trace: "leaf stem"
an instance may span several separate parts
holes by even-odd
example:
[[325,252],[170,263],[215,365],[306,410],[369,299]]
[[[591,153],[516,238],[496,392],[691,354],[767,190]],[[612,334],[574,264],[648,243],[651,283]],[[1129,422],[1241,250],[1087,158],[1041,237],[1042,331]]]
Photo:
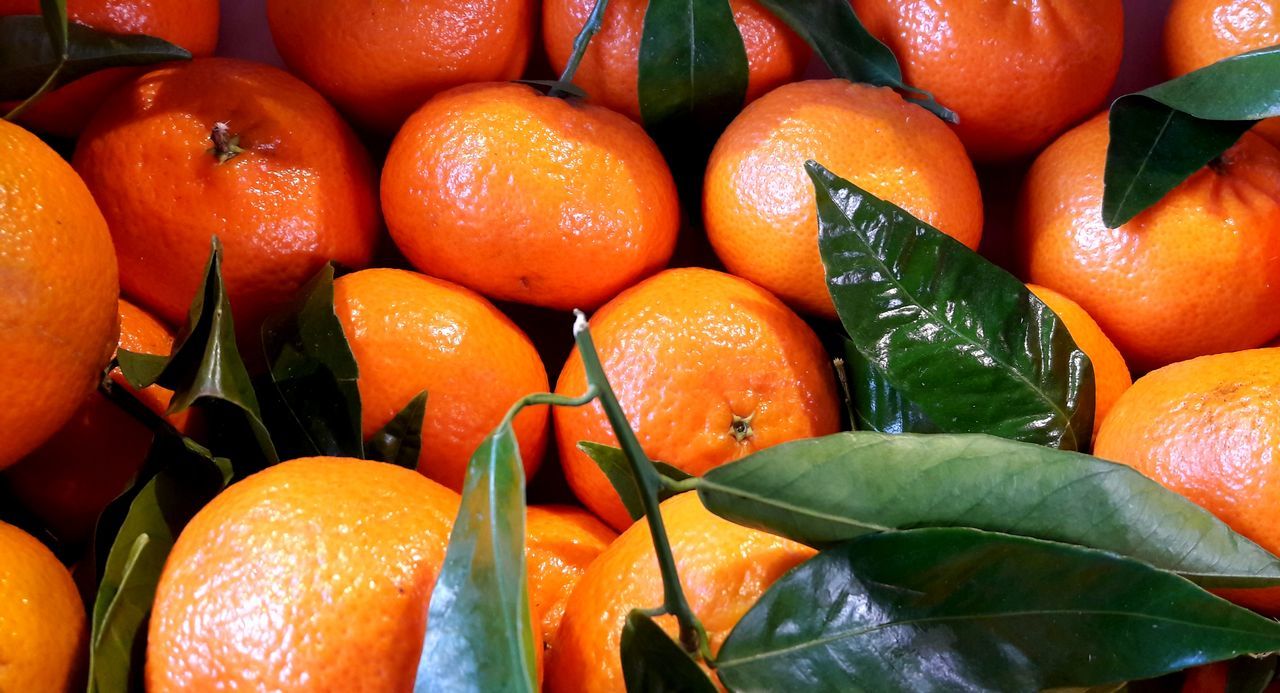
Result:
[[36,91],[30,96],[7,113],[3,119],[12,122],[49,91],[52,89],[56,81],[66,64],[67,54],[64,52],[60,57],[58,64]]
[[672,493],[682,493],[695,490],[699,487],[701,481],[701,477],[691,477],[687,479],[679,480],[662,475],[660,479],[662,487]]
[[597,398],[600,390],[592,383],[580,397],[571,397],[550,393],[538,393],[527,395],[516,402],[507,413],[498,428],[509,426],[520,411],[528,406],[547,405],[567,407],[578,407],[588,404]]
[[[594,7],[583,27],[575,39],[573,46],[573,50],[559,81],[563,83],[571,83],[591,41],[601,28],[609,0],[596,0]],[[565,93],[557,87],[553,87],[548,92],[548,96],[561,96]]]

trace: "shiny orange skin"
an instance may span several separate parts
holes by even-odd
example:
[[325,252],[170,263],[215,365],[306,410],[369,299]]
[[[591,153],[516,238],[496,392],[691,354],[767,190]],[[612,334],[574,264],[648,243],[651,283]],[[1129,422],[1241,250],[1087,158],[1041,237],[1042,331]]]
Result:
[[344,691],[411,690],[423,640],[428,599],[444,559],[448,536],[460,502],[457,494],[409,470],[385,463],[337,458],[310,458],[281,463],[231,486],[202,509],[183,530],[167,560],[156,595],[147,644],[146,683],[150,692],[205,690]]
[[0,607],[0,648],[4,665],[0,667],[0,691],[67,692],[83,687],[84,649],[87,641],[86,612],[70,573],[43,544],[16,527],[0,522]]
[[1275,0],[1173,0],[1164,24],[1164,46],[1166,65],[1171,76],[1179,76],[1204,67],[1229,57],[1280,43],[1280,3]]
[[574,506],[528,506],[526,520],[526,555],[531,607],[534,619],[540,621],[544,647],[550,647],[561,622],[570,593],[590,565],[617,537],[616,533],[589,513]]
[[392,238],[412,264],[425,273],[461,284],[493,298],[560,309],[595,308],[624,288],[664,266],[672,254],[680,222],[679,201],[673,180],[659,149],[638,125],[604,108],[546,96],[526,85],[493,83],[464,86],[436,96],[410,118],[392,144],[382,173],[382,204]]
[[[696,493],[686,493],[661,503],[661,512],[686,598],[706,629],[713,653],[717,652],[733,627],[774,581],[815,553],[812,549],[774,535],[749,529],[714,516],[701,505]],[[553,693],[624,691],[619,650],[621,632],[630,609],[659,607],[663,601],[662,582],[647,522],[641,521],[626,531],[587,569],[570,598],[562,623],[547,657],[546,691]],[[674,638],[679,634],[674,617],[664,616],[656,620]]]
[[9,466],[33,450],[67,422],[93,388],[112,355],[117,337],[116,305],[119,289],[115,256],[107,226],[88,189],[68,164],[35,136],[16,125],[0,121],[0,336],[0,453],[0,470]]
[[[689,268],[668,270],[622,293],[593,316],[590,327],[605,372],[647,455],[697,475],[761,449],[787,441],[830,434],[840,430],[840,413],[830,360],[810,327],[768,292],[747,281],[712,270]],[[560,458],[570,487],[587,507],[616,529],[623,530],[632,522],[604,473],[576,446],[581,440],[617,446],[617,441],[598,402],[584,407],[553,409]],[[579,396],[588,388],[581,358],[575,349],[562,370],[555,390],[561,395]],[[735,419],[749,419],[749,433],[739,439],[734,427]]]
[[[144,462],[152,440],[152,432],[139,421],[98,392],[92,392],[69,422],[39,448],[5,473],[9,486],[27,509],[31,511],[63,542],[77,546],[89,539],[98,516],[106,505],[124,490]],[[120,348],[139,353],[169,355],[174,337],[167,327],[137,307],[121,299],[120,304]],[[158,414],[163,415],[172,395],[171,391],[154,385],[139,392],[130,387],[118,369],[112,372],[112,380]],[[180,428],[186,424],[185,412],[172,420]]]
[[1028,0],[1017,2],[983,2],[971,0],[852,0],[853,8],[869,30],[888,45],[898,57],[907,84],[931,92],[937,101],[956,112],[960,119],[955,129],[975,161],[1003,161],[1032,155],[1071,125],[1095,112],[1109,92],[1119,71],[1125,30],[1122,0]]
[[[641,117],[638,91],[639,59],[644,17],[649,5],[648,0],[610,0],[600,32],[593,37],[574,77],[574,82],[585,90],[592,101],[639,121]],[[753,0],[728,0],[743,41],[748,61],[748,83],[746,100],[750,102],[778,86],[799,78],[809,64],[812,52],[808,45],[783,22]],[[595,0],[544,0],[542,8],[543,38],[549,59],[557,73],[563,72],[573,51],[573,43],[595,6]]]
[[[73,162],[96,197],[109,224],[119,257],[123,292],[170,324],[183,324],[209,258],[211,237],[218,236],[224,248],[222,274],[240,335],[255,338],[263,318],[283,305],[329,260],[354,269],[369,263],[379,227],[375,183],[368,154],[334,109],[315,91],[282,70],[248,61],[212,58],[162,68],[144,75],[114,95],[95,116],[78,143]],[[245,151],[222,164],[211,152],[211,132],[217,122],[226,123]]]
[[1152,207],[1116,230],[1106,229],[1101,218],[1104,167],[1109,137],[1105,113],[1065,134],[1037,159],[1025,179],[1018,219],[1018,244],[1027,280],[1066,294],[1094,317],[1137,373],[1201,355],[1258,347],[1280,332],[1280,227],[1280,151],[1259,137],[1248,133],[1213,166],[1200,170]]
[[286,65],[360,123],[386,134],[394,133],[404,120],[432,95],[450,88],[473,82],[514,80],[521,76],[529,55],[534,31],[535,0],[417,0],[413,2],[385,2],[381,0],[267,0],[267,15],[274,42]]
[[[362,402],[362,429],[366,439],[382,428],[422,390],[428,392],[418,471],[448,487],[460,491],[471,455],[521,397],[549,389],[546,368],[528,337],[491,303],[463,287],[405,270],[371,269],[341,277],[334,283],[334,307],[359,367],[358,387]],[[546,445],[548,416],[545,406],[524,409],[513,422],[527,476],[532,476],[542,461]]]
[[1096,389],[1093,431],[1095,435],[1116,401],[1132,384],[1132,377],[1123,356],[1093,318],[1075,302],[1060,293],[1046,287],[1031,284],[1027,287],[1058,316],[1079,348],[1084,352],[1092,364]]
[[[1271,348],[1206,356],[1166,366],[1139,379],[1118,401],[1096,437],[1094,452],[1097,456],[1124,463],[1205,508],[1241,534],[1273,553],[1280,550],[1280,524],[1276,520],[1276,508],[1280,506],[1280,349]],[[1255,590],[1221,590],[1224,597],[1272,615],[1280,613],[1280,587]]]
[[730,124],[714,148],[705,177],[703,213],[709,239],[728,271],[761,284],[798,310],[833,319],[835,314],[818,248],[818,230],[813,183],[803,167],[811,159],[871,193],[901,207],[976,250],[983,229],[983,207],[976,175],[961,143],[942,121],[890,90],[838,80],[816,80],[785,85],[750,105]]
[[[184,48],[198,58],[212,55],[218,42],[219,22],[219,0],[67,0],[68,20],[96,29],[117,34],[143,34],[163,39]],[[38,131],[69,137],[79,134],[98,107],[112,92],[143,72],[146,68],[112,68],[88,75],[47,93],[20,116],[20,122]],[[0,0],[0,17],[11,15],[36,15],[41,13],[39,0]],[[18,102],[0,104],[6,112]]]

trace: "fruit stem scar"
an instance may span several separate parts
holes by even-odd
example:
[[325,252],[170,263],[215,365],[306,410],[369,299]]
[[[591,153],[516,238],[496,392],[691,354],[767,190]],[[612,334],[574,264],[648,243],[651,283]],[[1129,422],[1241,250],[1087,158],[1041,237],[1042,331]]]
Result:
[[738,443],[742,443],[754,436],[754,431],[752,425],[756,412],[753,411],[750,415],[743,417],[737,414],[733,414],[730,426],[730,433]]
[[206,151],[216,158],[219,164],[225,163],[245,151],[240,145],[240,135],[229,132],[229,124],[225,121],[217,121],[211,130],[210,139],[214,145]]

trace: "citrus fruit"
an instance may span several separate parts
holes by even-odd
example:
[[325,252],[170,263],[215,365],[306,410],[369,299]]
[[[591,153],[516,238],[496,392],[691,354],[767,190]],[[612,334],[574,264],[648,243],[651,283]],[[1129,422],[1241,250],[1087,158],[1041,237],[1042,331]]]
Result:
[[[463,287],[408,271],[391,269],[372,269],[343,276],[334,283],[334,308],[358,364],[363,434],[367,439],[382,428],[420,392],[427,391],[419,472],[455,490],[460,490],[471,455],[521,397],[548,389],[547,371],[528,337],[492,304]],[[527,474],[531,477],[543,458],[547,434],[547,408],[531,406],[515,417],[514,428]]]
[[531,606],[535,619],[540,621],[544,646],[549,647],[563,617],[565,606],[574,586],[597,556],[609,546],[618,535],[588,512],[569,506],[531,506],[527,508],[526,527],[526,554]]
[[[721,520],[705,509],[695,493],[685,493],[661,504],[661,512],[684,591],[692,609],[705,627],[713,653],[717,651],[732,628],[773,582],[815,553],[812,549],[783,538]],[[549,692],[618,691],[624,690],[619,650],[621,632],[630,609],[655,607],[663,603],[662,581],[647,522],[637,522],[604,551],[582,576],[569,599],[562,623],[548,653],[546,687]],[[679,634],[674,617],[664,616],[655,620],[674,638]]]
[[[112,34],[143,34],[162,39],[186,49],[195,57],[211,56],[217,46],[219,30],[219,0],[67,0],[66,8],[69,21]],[[142,68],[111,68],[93,73],[48,92],[21,114],[19,121],[39,131],[69,137],[80,133],[99,105],[114,91],[146,70]],[[0,0],[0,17],[11,15],[37,15],[41,13],[40,0]],[[0,109],[6,112],[18,103],[0,103]]]
[[1124,41],[1124,18],[1121,0],[1029,0],[1018,2],[975,2],[971,0],[852,0],[856,13],[869,30],[897,54],[907,84],[931,92],[937,101],[957,113],[959,121],[955,129],[975,160],[996,162],[1031,155],[1064,130],[1094,112],[1107,96],[1119,71]]
[[1132,378],[1123,356],[1090,315],[1071,299],[1047,287],[1031,284],[1027,287],[1058,316],[1077,345],[1089,359],[1092,365],[1095,382],[1095,411],[1093,429],[1095,435],[1116,400],[1132,385]]
[[493,298],[562,309],[596,307],[632,283],[662,267],[671,256],[680,222],[677,190],[661,153],[638,125],[606,109],[539,94],[529,86],[514,84],[477,84],[440,93],[409,119],[391,146],[382,175],[382,204],[391,236],[410,262],[423,272],[462,284]]
[[[648,0],[612,0],[608,6],[600,30],[591,41],[574,77],[574,82],[585,90],[591,100],[638,121],[641,115],[639,101],[639,60],[644,18],[649,6]],[[747,102],[753,100],[782,84],[798,78],[810,62],[811,50],[787,25],[753,0],[728,0],[745,48],[748,64]],[[544,0],[542,8],[543,33],[546,51],[554,69],[563,73],[573,51],[573,44],[595,6],[595,0]]]
[[37,540],[16,527],[0,522],[0,607],[0,654],[4,658],[0,670],[0,691],[71,691],[81,684],[83,649],[87,641],[85,609],[70,574],[51,552]]
[[1164,27],[1164,46],[1166,66],[1171,76],[1179,76],[1235,55],[1280,44],[1280,3],[1275,0],[1174,0],[1170,6]]
[[267,0],[267,16],[274,43],[286,65],[359,122],[387,134],[395,132],[405,118],[436,92],[471,82],[512,80],[521,76],[529,54],[534,30],[535,0],[420,0],[416,2],[383,2],[379,0]]
[[146,679],[147,691],[210,690],[411,690],[423,641],[429,596],[443,562],[448,537],[459,502],[457,494],[417,474],[391,464],[340,458],[310,458],[281,463],[231,486],[200,511],[183,530],[167,560],[159,582],[147,640]]
[[[1124,463],[1205,508],[1241,534],[1273,553],[1280,550],[1280,525],[1275,520],[1275,509],[1280,502],[1280,349],[1259,349],[1206,356],[1166,366],[1139,379],[1116,403],[1097,436],[1094,451],[1097,456]],[[1255,590],[1229,590],[1220,593],[1240,603],[1272,614],[1280,613],[1280,587]]]
[[86,186],[66,162],[31,133],[17,126],[0,120],[0,335],[0,432],[0,469],[7,467],[38,446],[66,422],[92,390],[113,353],[117,332],[116,306],[118,287],[116,260],[107,226]]
[[[668,270],[624,292],[596,313],[590,327],[605,372],[647,455],[696,475],[780,442],[835,433],[839,429],[840,416],[831,363],[811,328],[773,296],[750,282],[712,270],[691,268]],[[618,445],[599,402],[580,408],[557,407],[553,411],[560,454],[569,485],[586,506],[619,531],[632,522],[606,476],[577,445],[581,441]],[[588,388],[581,356],[574,350],[562,370],[555,390],[561,395],[578,396]]]
[[977,178],[962,145],[942,121],[891,90],[835,80],[789,83],[748,106],[728,127],[714,148],[705,177],[703,213],[708,236],[715,250],[730,272],[754,281],[799,310],[831,318],[835,317],[818,248],[818,230],[813,183],[803,167],[811,159],[873,194],[897,205],[974,249],[982,234],[983,210]]
[[329,260],[354,268],[369,262],[379,226],[370,159],[349,128],[319,94],[282,70],[241,60],[209,58],[159,69],[144,75],[113,95],[92,120],[77,145],[73,162],[102,207],[118,253],[124,294],[171,324],[184,324],[192,297],[200,285],[214,235],[224,246],[223,278],[240,335],[256,336],[263,318],[286,303]]
[[1149,209],[1117,229],[1106,229],[1101,216],[1104,168],[1109,137],[1105,113],[1063,135],[1037,159],[1025,179],[1018,219],[1019,250],[1028,280],[1068,295],[1094,318],[1123,354],[1132,368],[1140,372],[1196,356],[1259,346],[1280,333],[1280,280],[1280,150],[1248,132],[1213,164],[1194,174]]

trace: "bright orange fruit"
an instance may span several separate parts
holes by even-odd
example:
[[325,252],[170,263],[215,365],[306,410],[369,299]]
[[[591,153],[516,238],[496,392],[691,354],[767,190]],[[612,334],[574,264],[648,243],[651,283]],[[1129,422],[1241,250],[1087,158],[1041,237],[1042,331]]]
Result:
[[589,513],[573,506],[528,506],[526,521],[526,554],[531,606],[535,619],[540,621],[544,647],[550,647],[563,616],[566,604],[574,587],[590,565],[617,537],[616,533]]
[[0,690],[18,692],[60,692],[83,688],[84,649],[87,642],[86,616],[84,607],[71,576],[61,563],[43,544],[16,527],[0,522],[0,651],[3,655],[3,664],[0,668]]
[[1280,44],[1280,3],[1275,0],[1174,0],[1170,6],[1164,27],[1164,46],[1166,65],[1171,76],[1179,76],[1235,55],[1270,46]]

